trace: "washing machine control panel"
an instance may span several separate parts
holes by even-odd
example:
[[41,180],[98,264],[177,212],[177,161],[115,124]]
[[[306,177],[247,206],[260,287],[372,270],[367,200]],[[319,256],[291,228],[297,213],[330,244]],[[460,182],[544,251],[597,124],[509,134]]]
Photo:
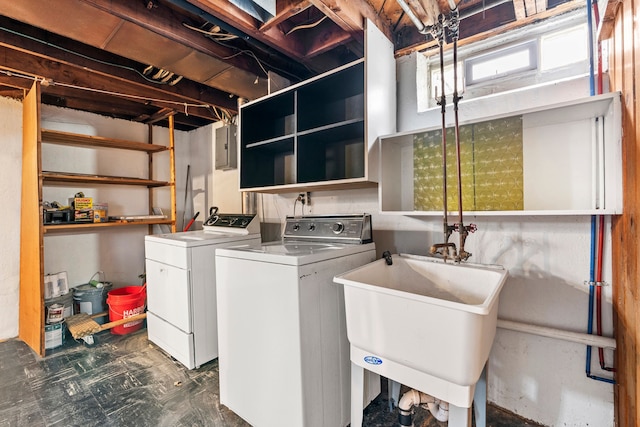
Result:
[[334,215],[314,216],[286,217],[285,228],[283,236],[283,240],[307,240],[333,242],[367,243],[372,241],[371,222],[371,218],[369,214],[360,214],[356,215]]

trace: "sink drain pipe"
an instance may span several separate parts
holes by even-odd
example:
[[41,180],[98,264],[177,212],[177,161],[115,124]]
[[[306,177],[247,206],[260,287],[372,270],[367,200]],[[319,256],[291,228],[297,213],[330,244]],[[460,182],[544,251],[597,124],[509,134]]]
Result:
[[400,426],[413,426],[412,415],[412,408],[416,405],[426,405],[433,416],[440,422],[447,422],[449,417],[449,407],[448,403],[435,398],[425,393],[412,389],[405,393],[400,400],[398,407],[399,409],[399,422]]

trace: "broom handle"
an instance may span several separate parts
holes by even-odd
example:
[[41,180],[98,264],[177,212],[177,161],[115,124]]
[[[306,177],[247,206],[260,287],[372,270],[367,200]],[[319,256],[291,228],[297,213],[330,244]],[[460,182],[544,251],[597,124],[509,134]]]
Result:
[[147,315],[146,311],[145,313],[143,313],[137,314],[133,316],[120,319],[107,323],[100,325],[101,331],[105,330],[110,329],[116,326],[122,325],[129,322],[145,319]]

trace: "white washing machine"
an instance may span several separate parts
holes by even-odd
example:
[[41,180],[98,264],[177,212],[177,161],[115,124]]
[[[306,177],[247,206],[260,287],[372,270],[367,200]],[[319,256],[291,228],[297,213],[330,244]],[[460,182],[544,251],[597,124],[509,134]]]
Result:
[[218,357],[216,301],[215,249],[232,246],[255,247],[261,243],[259,223],[255,215],[237,215],[219,214],[214,217],[206,230],[155,235],[146,235],[145,240],[146,274],[147,284],[147,326],[149,339],[189,369],[197,368],[203,364]]
[[[346,426],[350,420],[350,361],[345,316],[343,288],[332,280],[334,276],[376,260],[375,247],[371,237],[371,220],[369,215],[344,215],[340,216],[287,217],[282,242],[267,243],[255,248],[225,248],[216,251],[218,314],[220,401],[254,427],[279,427],[286,425],[301,427],[331,427]],[[363,408],[380,393],[380,377],[370,372]]]

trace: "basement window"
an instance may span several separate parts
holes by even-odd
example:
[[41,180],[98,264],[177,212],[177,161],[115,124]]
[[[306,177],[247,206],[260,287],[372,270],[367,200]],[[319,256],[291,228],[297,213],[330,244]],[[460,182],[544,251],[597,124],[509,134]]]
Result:
[[[467,100],[484,96],[550,82],[587,76],[589,71],[588,50],[588,31],[583,10],[576,10],[566,16],[532,25],[510,32],[499,38],[492,38],[461,47],[458,53],[459,68],[458,93]],[[416,66],[417,111],[421,113],[437,106],[437,99],[441,93],[441,87],[439,55],[435,49],[417,57]],[[445,52],[445,94],[450,104],[453,83],[452,50],[448,48]],[[606,72],[606,54],[603,54],[605,68]],[[603,43],[602,47],[606,51],[607,45]]]
[[467,85],[471,85],[525,71],[537,69],[537,40],[531,40],[531,41],[518,45],[510,47],[486,54],[470,58],[464,61],[465,65],[466,81]]
[[588,60],[588,36],[586,23],[566,30],[541,36],[541,71],[545,71],[566,66],[583,61]]

